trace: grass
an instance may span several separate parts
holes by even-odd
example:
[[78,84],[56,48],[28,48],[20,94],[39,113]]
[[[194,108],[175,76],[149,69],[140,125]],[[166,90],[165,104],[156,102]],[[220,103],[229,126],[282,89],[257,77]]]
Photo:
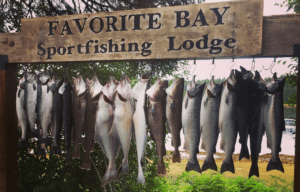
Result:
[[[203,179],[201,175],[211,174],[216,175],[217,180],[222,179],[218,177],[220,177],[227,182],[233,182],[232,185],[236,185],[236,182],[244,182],[250,185],[254,185],[255,182],[260,183],[259,186],[255,186],[259,188],[260,185],[264,187],[268,187],[282,191],[293,191],[294,169],[294,164],[283,164],[284,169],[285,173],[275,170],[266,172],[267,162],[259,163],[259,172],[260,176],[259,178],[255,177],[248,179],[249,169],[250,171],[251,162],[236,161],[234,162],[235,168],[235,174],[228,172],[221,174],[217,172],[209,170],[202,173],[202,174],[192,171],[194,174]],[[165,159],[165,162],[169,162],[169,166],[170,170],[165,178],[168,178],[168,183],[174,183],[173,179],[178,179],[184,173],[186,173],[185,168],[187,160],[182,160],[181,163],[172,163],[169,159]],[[217,167],[219,172],[222,162],[221,160],[216,160]],[[199,160],[200,166],[204,165],[203,164],[203,160]],[[265,191],[262,187],[260,190]],[[234,191],[236,189],[230,189]],[[258,189],[253,191],[259,191]],[[225,179],[229,179],[228,181]],[[225,191],[228,189],[224,189]]]

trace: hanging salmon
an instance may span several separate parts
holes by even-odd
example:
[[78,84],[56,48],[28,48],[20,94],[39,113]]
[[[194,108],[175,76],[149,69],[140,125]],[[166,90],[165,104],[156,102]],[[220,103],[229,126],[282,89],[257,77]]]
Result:
[[79,145],[81,141],[81,135],[83,128],[85,120],[86,108],[87,104],[86,97],[86,89],[87,91],[86,84],[85,84],[81,75],[79,75],[77,79],[73,77],[73,85],[74,83],[73,90],[73,141],[75,145],[73,150],[72,157],[80,159],[80,147]]
[[128,160],[129,147],[130,147],[132,133],[133,131],[133,119],[132,121],[134,110],[134,105],[133,100],[131,94],[131,90],[130,79],[125,75],[123,75],[121,79],[120,83],[117,87],[117,88],[114,100],[115,105],[114,118],[112,127],[110,133],[110,135],[116,138],[120,142],[124,156],[122,163],[118,171],[118,179],[122,173],[125,173],[129,171]]
[[103,86],[100,84],[96,76],[94,76],[92,80],[86,79],[86,83],[88,87],[87,92],[87,105],[86,114],[85,127],[86,135],[84,141],[84,146],[85,153],[82,162],[81,168],[90,170],[91,166],[91,162],[90,155],[91,149],[94,144],[95,130],[96,119],[96,115],[100,93],[101,90]]
[[36,137],[37,139],[39,134],[35,128],[35,125],[37,118],[37,74],[33,71],[32,71],[29,73],[25,72],[25,95],[24,93],[25,110],[27,115],[27,119],[30,130],[30,138]]
[[146,127],[147,129],[146,118],[145,110],[146,102],[146,90],[149,89],[150,85],[150,80],[146,74],[143,74],[139,82],[135,84],[135,85],[132,89],[132,96],[136,101],[135,107],[135,111],[133,115],[134,130],[137,150],[138,164],[138,175],[137,182],[140,183],[145,184],[145,179],[142,168],[141,164],[144,154],[147,141],[147,136]]
[[61,137],[61,133],[63,120],[63,97],[58,91],[60,87],[63,83],[64,79],[58,80],[57,76],[55,74],[53,78],[53,83],[50,87],[50,88],[53,93],[52,116],[51,114],[51,131],[53,138],[54,136],[52,147],[50,150],[50,154],[57,154],[61,155],[61,150],[60,146],[59,141]]
[[285,129],[284,113],[283,102],[283,91],[285,83],[285,78],[281,79],[276,78],[277,77],[275,72],[272,78],[266,85],[267,93],[267,97],[265,106],[264,111],[264,122],[267,138],[267,145],[271,150],[272,154],[269,162],[267,166],[267,171],[274,170],[278,170],[284,173],[284,169],[282,165],[281,161],[279,157],[279,153],[281,150],[281,146],[280,148],[282,137],[282,133]]
[[[111,75],[107,83],[103,86],[101,90],[97,108],[96,116],[95,137],[95,141],[101,146],[103,151],[104,151],[106,156],[109,161],[107,169],[105,174],[101,182],[101,186],[103,186],[107,183],[116,179],[117,175],[116,167],[115,163],[115,159],[117,156],[120,146],[118,139],[114,137],[109,135],[112,126],[114,115],[114,111],[113,107],[114,101],[114,96],[117,86],[120,83]],[[96,83],[97,87],[96,90],[101,89],[100,84]]]
[[214,159],[213,154],[216,153],[216,146],[220,130],[219,129],[219,111],[220,107],[221,95],[223,84],[216,84],[214,80],[214,76],[213,75],[210,81],[206,86],[204,91],[204,95],[202,100],[200,114],[200,126],[202,142],[201,149],[206,150],[206,157],[202,167],[202,171],[210,169],[217,171],[217,166]]
[[187,89],[183,100],[182,107],[182,125],[183,127],[186,146],[189,153],[189,158],[185,170],[187,171],[191,171],[193,170],[201,173],[201,169],[199,163],[197,159],[197,153],[199,153],[200,132],[200,114],[202,95],[204,88],[206,83],[196,84],[195,79],[195,75],[194,75],[191,83],[187,84]]
[[183,95],[184,85],[184,78],[176,78],[166,90],[167,96],[166,114],[167,124],[168,131],[171,133],[172,137],[171,143],[174,148],[174,153],[172,157],[172,162],[181,162],[180,154],[178,148],[180,147],[181,143],[180,136],[180,132],[182,128],[181,116],[182,108]]
[[17,87],[16,100],[16,109],[18,121],[18,128],[21,130],[22,134],[21,138],[19,142],[19,146],[20,148],[25,147],[25,148],[29,147],[29,143],[27,139],[27,133],[28,123],[27,116],[25,108],[25,103],[24,99],[25,89],[24,91],[25,85],[25,77],[26,73],[24,73],[23,78],[22,77],[19,81],[19,86]]
[[53,81],[51,79],[49,74],[45,72],[43,72],[38,74],[37,91],[37,108],[38,122],[39,126],[41,129],[41,133],[39,137],[39,145],[38,156],[45,156],[46,154],[45,150],[46,146],[46,145],[50,145],[50,143],[48,139],[48,130],[51,123],[52,107],[53,97],[53,93],[50,89],[50,85],[51,86]]
[[252,163],[249,174],[249,178],[250,177],[254,175],[258,177],[259,177],[258,160],[261,149],[262,138],[264,134],[265,129],[264,126],[264,108],[266,96],[266,83],[261,77],[258,71],[255,71],[255,76],[253,80],[252,81],[250,99],[250,125],[249,129],[250,139],[251,159]]
[[64,133],[64,137],[66,145],[67,150],[66,154],[66,158],[69,162],[70,158],[70,154],[71,140],[72,129],[73,125],[72,126],[73,120],[73,103],[72,98],[73,100],[72,91],[72,86],[70,82],[69,81],[68,77],[65,77],[63,84],[59,89],[59,93],[62,94],[63,98],[63,121]]
[[235,146],[237,135],[236,111],[237,97],[237,88],[238,82],[242,80],[242,74],[236,70],[232,70],[229,77],[227,79],[223,84],[219,114],[219,125],[221,134],[221,138],[220,149],[225,151],[225,157],[222,163],[221,169],[221,173],[228,171],[235,173],[234,165],[232,155],[235,149]]
[[151,86],[152,87],[145,92],[148,96],[148,114],[147,112],[148,118],[148,127],[149,125],[151,139],[156,143],[156,152],[159,159],[159,161],[157,167],[157,174],[166,174],[166,167],[162,157],[166,155],[165,139],[166,133],[165,121],[166,123],[166,99],[167,93],[166,95],[165,90],[168,86],[168,80],[162,81],[158,78],[156,82]]

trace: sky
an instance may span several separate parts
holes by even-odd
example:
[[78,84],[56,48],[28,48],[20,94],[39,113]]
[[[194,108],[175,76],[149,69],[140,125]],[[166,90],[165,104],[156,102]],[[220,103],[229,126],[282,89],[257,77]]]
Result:
[[[209,79],[211,78],[210,74],[215,76],[215,78],[227,78],[230,73],[230,68],[240,70],[240,66],[242,66],[248,70],[251,70],[252,60],[254,59],[234,59],[234,62],[232,62],[232,59],[214,59],[215,67],[212,64],[212,59],[207,60],[197,60],[194,66],[194,60],[189,60],[190,72],[191,75],[185,80],[191,80],[194,74],[196,76],[196,80]],[[265,16],[287,14],[292,14],[293,11],[286,12],[287,8],[286,6],[281,7],[279,6],[275,6],[275,3],[281,4],[284,0],[264,0],[264,10],[263,15]],[[268,69],[274,60],[274,58],[255,58],[255,70],[261,71],[260,74],[262,78],[271,77],[272,73],[271,74],[270,70],[263,70],[263,66]],[[280,64],[275,64],[273,68],[272,67],[272,72],[277,72],[278,77],[279,76],[286,73],[290,71],[288,67],[287,67],[289,63],[292,63],[290,58],[284,57],[286,58],[277,58],[276,61],[282,60]],[[207,0],[204,2],[209,3],[216,2],[229,1],[227,0]],[[288,61],[284,66],[282,63],[283,61]]]

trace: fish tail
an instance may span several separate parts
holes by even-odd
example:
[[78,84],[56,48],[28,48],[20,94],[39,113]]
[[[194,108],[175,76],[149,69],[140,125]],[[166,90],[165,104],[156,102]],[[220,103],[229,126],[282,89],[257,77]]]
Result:
[[180,153],[176,154],[175,152],[172,157],[172,163],[176,163],[175,162],[181,163],[181,160]]
[[80,159],[80,149],[78,145],[77,147],[75,146],[73,150],[72,157],[75,158]]
[[85,169],[90,170],[91,168],[91,160],[89,156],[90,155],[89,152],[85,152],[83,159],[82,164],[80,168],[83,169]]
[[41,157],[41,156],[44,157],[46,156],[45,148],[39,148],[38,151],[38,156]]
[[126,159],[125,163],[123,159],[122,163],[119,168],[117,175],[118,178],[120,178],[120,176],[124,173],[130,172],[129,171],[128,159],[127,161]]
[[214,170],[217,171],[217,166],[214,159],[211,160],[213,161],[207,161],[207,159],[205,159],[205,160],[202,167],[202,171],[204,171],[208,169]]
[[165,175],[166,173],[166,167],[164,162],[158,162],[157,167],[157,175]]
[[274,160],[271,158],[267,166],[267,171],[274,170],[278,170],[284,173],[284,169],[282,163],[278,157],[278,160]]
[[249,174],[249,179],[250,177],[255,175],[255,176],[259,177],[259,168],[257,162],[252,162],[252,163]]
[[137,183],[140,183],[145,184],[145,179],[142,169],[140,169],[138,173]]
[[106,172],[101,182],[101,187],[105,186],[107,183],[116,179],[117,175],[116,167],[114,165],[114,168],[110,169],[110,167],[108,167]]
[[242,146],[239,157],[239,161],[240,160],[245,157],[245,158],[249,159],[250,158],[249,153],[248,147],[246,146]]
[[189,161],[187,163],[185,170],[188,171],[192,171],[193,170],[198,172],[201,173],[201,169],[198,161],[197,159],[196,162],[194,164]]
[[231,171],[229,172],[235,173],[234,162],[233,164],[233,159],[231,158],[229,162],[223,161],[223,162],[221,166],[221,174],[226,171]]
[[51,150],[50,148],[50,153],[52,154],[56,154],[61,155],[61,150],[60,146],[52,146]]
[[18,147],[21,148],[28,148],[29,147],[29,143],[28,140],[20,140]]

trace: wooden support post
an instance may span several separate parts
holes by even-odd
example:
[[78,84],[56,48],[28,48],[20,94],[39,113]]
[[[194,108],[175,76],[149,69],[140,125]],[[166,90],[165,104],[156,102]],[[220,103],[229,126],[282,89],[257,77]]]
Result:
[[7,64],[8,60],[7,55],[0,55],[0,191],[6,191],[4,192],[13,191],[17,191],[17,127],[16,104],[17,77],[17,64]]
[[300,77],[300,72],[299,68],[300,64],[300,44],[296,44],[293,46],[294,56],[297,57],[298,57],[298,70],[297,89],[297,103],[296,122],[296,126],[295,145],[295,158],[294,177],[294,192],[300,191]]

